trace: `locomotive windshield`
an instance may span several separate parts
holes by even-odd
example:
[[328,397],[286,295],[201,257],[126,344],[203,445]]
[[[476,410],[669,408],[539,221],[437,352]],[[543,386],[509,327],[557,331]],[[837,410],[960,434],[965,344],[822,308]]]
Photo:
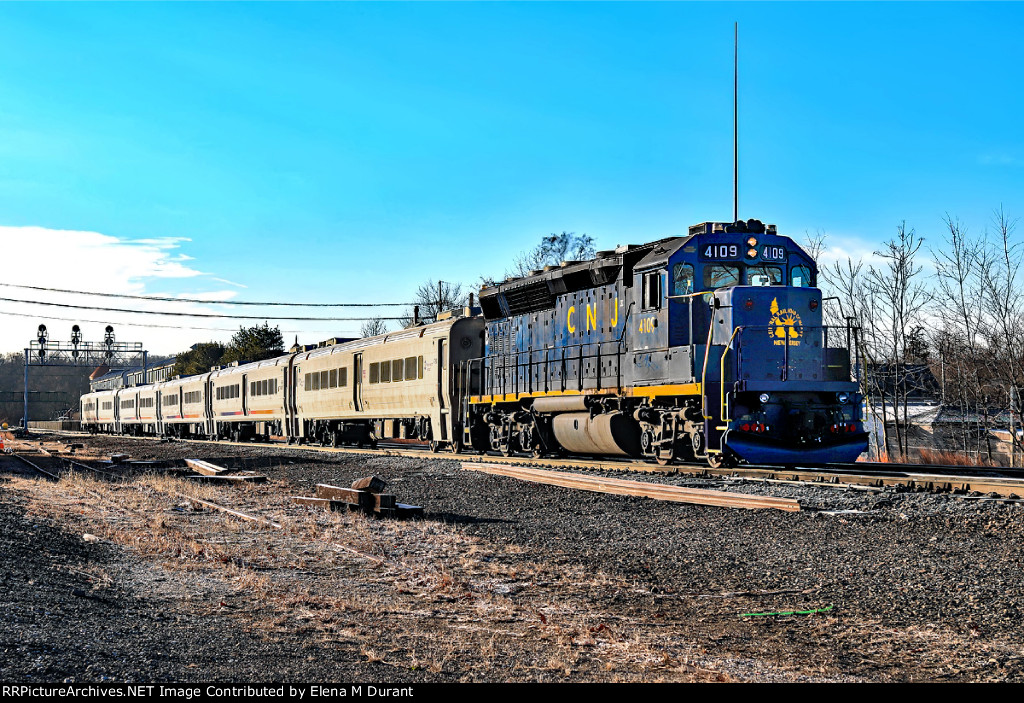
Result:
[[739,266],[723,264],[705,264],[703,268],[703,279],[704,287],[708,289],[715,289],[739,284],[740,278],[740,271]]
[[775,266],[753,266],[747,268],[747,285],[754,286],[763,286],[782,285],[784,280],[783,270],[779,267]]
[[797,287],[813,287],[814,281],[810,267],[802,265],[792,267],[790,275],[790,285]]

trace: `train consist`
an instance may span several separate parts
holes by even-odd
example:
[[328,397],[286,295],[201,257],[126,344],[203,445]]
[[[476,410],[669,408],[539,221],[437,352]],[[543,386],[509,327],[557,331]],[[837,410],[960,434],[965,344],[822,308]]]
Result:
[[430,448],[535,455],[582,454],[644,457],[665,464],[676,460],[786,464],[852,461],[867,448],[858,384],[851,379],[850,329],[824,326],[816,263],[789,238],[755,220],[694,225],[686,236],[599,252],[594,260],[566,262],[481,290],[480,307],[448,312],[436,322],[378,336],[345,342],[151,385],[90,393],[82,398],[82,428],[96,432],[371,446],[381,439],[428,441]]

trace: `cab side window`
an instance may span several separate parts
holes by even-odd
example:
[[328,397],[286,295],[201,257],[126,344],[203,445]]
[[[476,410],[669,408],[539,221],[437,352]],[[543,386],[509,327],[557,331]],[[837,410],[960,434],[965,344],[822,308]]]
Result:
[[642,309],[647,310],[660,308],[661,298],[661,278],[659,270],[643,274],[642,281]]
[[683,295],[687,295],[693,293],[694,276],[694,269],[691,264],[681,263],[676,263],[673,268],[673,282],[672,295],[676,296]]

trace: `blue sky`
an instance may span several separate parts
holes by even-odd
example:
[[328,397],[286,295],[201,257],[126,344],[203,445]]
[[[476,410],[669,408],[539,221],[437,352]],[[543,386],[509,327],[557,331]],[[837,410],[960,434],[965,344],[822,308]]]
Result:
[[[947,211],[979,231],[1001,203],[1012,216],[1024,213],[1024,137],[1021,129],[1024,8],[1021,4],[715,3],[526,3],[104,4],[0,4],[0,222],[8,251],[20,257],[10,280],[91,290],[310,301],[405,301],[424,280],[472,281],[503,272],[508,260],[550,231],[589,232],[601,248],[679,234],[691,223],[732,218],[732,22],[740,21],[740,215],[777,223],[785,234],[824,229],[844,251],[868,252],[905,219],[936,246]],[[126,327],[124,333],[164,352],[227,333],[195,330],[186,334]],[[284,324],[307,341],[357,329],[359,323]],[[34,320],[9,318],[2,349],[18,349],[35,325]],[[135,275],[123,264],[117,277],[105,273],[105,260],[137,261],[140,246],[152,254]],[[75,234],[48,235],[55,230],[103,234],[102,248],[76,247]],[[37,312],[24,304],[4,303],[0,311]],[[42,255],[55,256],[64,263],[44,265]],[[111,314],[114,323],[140,319]]]

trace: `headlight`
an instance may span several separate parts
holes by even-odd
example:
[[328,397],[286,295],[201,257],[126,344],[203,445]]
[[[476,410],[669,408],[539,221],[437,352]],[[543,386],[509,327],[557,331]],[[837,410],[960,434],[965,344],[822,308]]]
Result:
[[838,402],[845,405],[849,402],[849,397],[847,393],[838,393],[836,397]]
[[764,404],[768,403],[770,399],[770,395],[767,393],[762,393],[759,397],[759,401],[763,404]]

